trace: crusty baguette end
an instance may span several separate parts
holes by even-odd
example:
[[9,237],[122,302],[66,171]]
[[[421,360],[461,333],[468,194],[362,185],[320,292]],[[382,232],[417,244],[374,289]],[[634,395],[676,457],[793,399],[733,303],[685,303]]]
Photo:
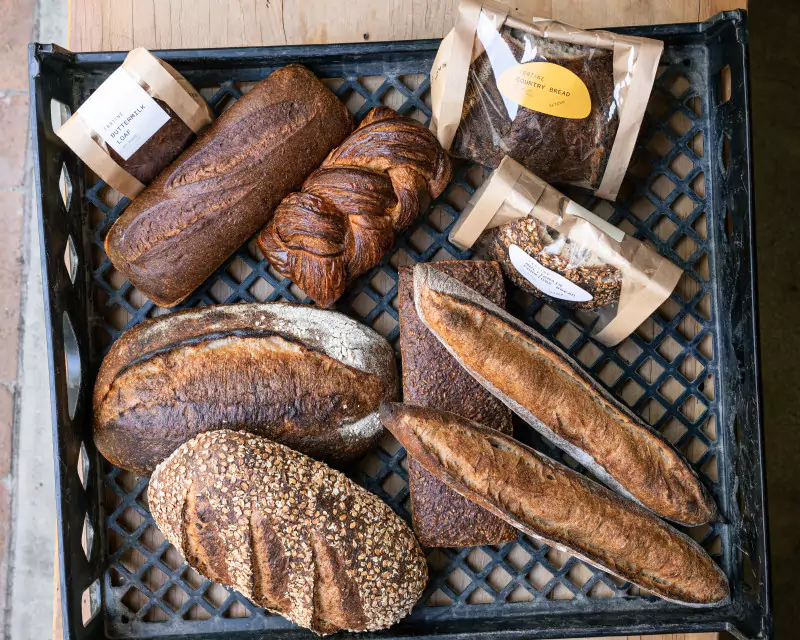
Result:
[[696,542],[668,525],[645,509],[508,436],[451,413],[396,403],[382,403],[380,412],[381,420],[414,459],[450,487],[526,533],[635,584],[667,600],[690,606],[712,606],[724,604],[729,597],[729,586],[724,573]]

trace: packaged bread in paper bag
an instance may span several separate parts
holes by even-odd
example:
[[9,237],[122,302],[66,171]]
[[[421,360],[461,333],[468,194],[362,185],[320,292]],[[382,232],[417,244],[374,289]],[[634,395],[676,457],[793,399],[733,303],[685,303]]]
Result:
[[178,156],[195,137],[214,120],[214,112],[195,88],[172,67],[143,48],[136,48],[127,55],[122,65],[107,78],[56,133],[94,172],[110,186],[130,198],[135,198],[171,162]]
[[455,156],[470,159],[495,169],[507,154],[550,183],[570,184],[593,190],[597,195],[614,201],[628,165],[653,84],[663,45],[661,41],[600,31],[586,31],[556,22],[535,18],[527,22],[508,15],[508,8],[489,1],[461,0],[454,29],[443,40],[431,71],[432,127],[444,148]]
[[567,197],[509,157],[505,157],[500,165],[475,193],[450,233],[450,242],[464,250],[475,245],[482,256],[500,262],[503,272],[513,284],[533,295],[571,307],[598,311],[600,318],[596,326],[596,339],[608,346],[616,345],[628,336],[668,298],[684,272],[643,242],[632,237]]

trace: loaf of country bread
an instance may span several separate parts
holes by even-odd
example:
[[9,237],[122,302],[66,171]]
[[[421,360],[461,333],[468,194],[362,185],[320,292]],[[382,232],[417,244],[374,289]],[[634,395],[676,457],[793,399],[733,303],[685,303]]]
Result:
[[[420,320],[414,305],[413,270],[407,266],[399,270],[398,290],[403,398],[405,402],[457,413],[508,434],[512,433],[511,411],[468,374]],[[410,457],[408,473],[413,527],[418,539],[425,547],[455,547],[500,544],[515,539],[518,534],[514,528],[481,507],[454,491]],[[497,263],[484,261],[437,261],[435,268],[461,281],[502,307],[505,302],[505,290],[501,271]]]
[[380,499],[327,466],[268,439],[229,430],[204,433],[182,445],[154,471],[148,490],[149,507],[159,529],[201,575],[236,589],[253,602],[321,635],[341,630],[362,631],[386,628],[410,612],[427,583],[426,559],[408,526]]
[[105,240],[105,249],[114,266],[143,293],[161,307],[171,307],[181,302],[267,221],[282,198],[300,186],[305,178],[322,162],[330,150],[346,137],[352,126],[347,109],[313,73],[300,65],[291,65],[275,71],[230,107],[140,195],[131,204],[111,228]]
[[383,432],[377,413],[380,401],[396,398],[398,384],[394,353],[389,343],[373,330],[337,312],[283,303],[221,305],[190,309],[154,318],[130,329],[116,341],[102,363],[94,388],[94,439],[100,453],[117,466],[145,475],[182,443],[201,432],[220,429],[243,430],[275,440],[314,457],[335,463],[356,458],[372,448]]
[[688,525],[699,525],[713,520],[718,515],[715,503],[686,460],[659,434],[649,427],[596,383],[574,360],[555,344],[473,290],[429,265],[421,264],[414,267],[415,304],[420,319],[469,373],[534,428],[587,468],[604,483],[663,517]]
[[451,413],[388,402],[381,407],[381,419],[411,456],[450,487],[523,531],[668,600],[687,605],[707,606],[723,603],[730,596],[726,576],[697,543],[634,502],[622,497],[506,435]]

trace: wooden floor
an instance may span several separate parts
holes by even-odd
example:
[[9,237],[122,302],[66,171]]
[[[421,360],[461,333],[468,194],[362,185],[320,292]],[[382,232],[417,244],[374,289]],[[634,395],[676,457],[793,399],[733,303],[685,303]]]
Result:
[[[129,50],[137,46],[160,49],[327,43],[434,38],[442,37],[453,26],[458,0],[309,0],[286,3],[281,0],[121,0],[70,0],[68,47],[73,51]],[[594,27],[694,22],[705,20],[720,11],[747,7],[745,0],[504,0],[519,17],[549,17],[582,27]],[[716,640],[719,634],[670,634],[646,637],[652,640]],[[57,564],[53,639],[62,638]],[[624,640],[640,640],[641,636],[627,636]]]

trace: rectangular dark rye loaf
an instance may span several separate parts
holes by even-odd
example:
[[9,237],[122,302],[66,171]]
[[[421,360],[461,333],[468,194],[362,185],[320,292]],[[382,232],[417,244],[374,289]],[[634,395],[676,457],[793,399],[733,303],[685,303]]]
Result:
[[[403,378],[403,393],[405,402],[453,412],[477,421],[508,434],[512,433],[511,411],[467,373],[423,324],[417,314],[413,299],[413,277],[411,268],[400,268],[398,290]],[[413,528],[423,546],[461,547],[503,543],[516,538],[518,531],[491,513],[451,489],[411,458],[409,464],[409,486],[411,497]],[[436,268],[476,290],[500,306],[505,305],[505,292],[501,272],[498,263],[482,261],[443,261],[435,263]]]

